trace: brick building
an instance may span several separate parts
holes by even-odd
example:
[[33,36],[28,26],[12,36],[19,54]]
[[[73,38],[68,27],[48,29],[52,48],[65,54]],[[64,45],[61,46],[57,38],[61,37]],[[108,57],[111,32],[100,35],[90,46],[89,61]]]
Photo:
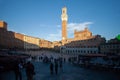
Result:
[[39,45],[39,38],[32,37],[30,36],[24,35],[24,49],[39,49],[40,48]]
[[120,55],[120,40],[119,40],[116,38],[109,40],[108,42],[103,44],[100,46],[100,50],[102,54],[111,55]]
[[48,41],[49,40],[40,39],[39,42],[40,47],[43,48],[53,48],[53,46],[52,42]]
[[3,48],[13,48],[14,47],[14,43],[13,45],[15,39],[14,36],[14,32],[10,31],[7,31],[7,23],[3,21],[0,21],[0,47]]
[[0,48],[3,49],[1,48],[5,49],[3,48],[8,49],[38,49],[43,47],[46,48],[51,48],[52,46],[52,42],[42,39],[44,40],[42,40],[39,38],[34,37],[26,35],[19,33],[14,32],[12,31],[8,31],[7,28],[7,23],[3,21],[0,21]]
[[74,33],[74,40],[82,40],[89,39],[93,37],[92,34],[93,33],[89,31],[88,28],[83,29],[85,30],[79,31],[75,30]]

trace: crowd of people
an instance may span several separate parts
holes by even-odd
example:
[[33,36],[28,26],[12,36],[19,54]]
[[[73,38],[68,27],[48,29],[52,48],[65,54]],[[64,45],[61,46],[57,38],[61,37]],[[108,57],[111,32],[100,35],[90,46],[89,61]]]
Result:
[[[18,60],[17,62],[16,60],[14,67],[13,72],[14,70],[16,80],[23,80],[22,77],[22,72],[23,70],[22,69],[24,68],[26,73],[27,79],[28,80],[33,80],[33,76],[35,75],[35,69],[33,64],[31,64],[33,63],[29,61],[25,62],[27,61]],[[61,57],[57,58],[52,58],[54,57],[48,58],[45,56],[46,57],[41,58],[43,57],[39,58],[42,59],[43,64],[45,59],[49,59],[49,64],[48,62],[49,66],[50,73],[51,75],[56,74],[57,75],[59,71],[63,72],[63,62],[65,62],[65,59]]]
[[26,63],[21,62],[23,61],[16,61],[14,67],[13,72],[14,70],[15,75],[15,79],[18,80],[22,80],[22,69],[25,68],[27,79],[28,80],[33,80],[33,76],[35,75],[34,65],[29,61]]
[[60,69],[60,71],[63,71],[63,59],[61,58],[57,59],[54,59],[54,61],[51,61],[50,64],[50,73],[51,75],[55,73],[57,76],[58,72],[58,69]]
[[[24,69],[27,77],[27,80],[33,80],[33,78],[36,73],[35,74],[35,69],[34,64],[33,65],[31,61],[37,61],[37,60],[44,63],[49,65],[49,69],[50,75],[51,75],[55,74],[56,76],[59,72],[63,72],[63,63],[66,62],[67,62],[67,58],[65,56],[63,57],[62,55],[52,52],[46,51],[42,51],[34,52],[30,51],[31,57],[25,61],[19,60],[17,60],[14,64],[13,72],[14,70],[16,80],[23,80],[22,71],[23,73]],[[31,55],[33,54],[35,54],[35,55]]]

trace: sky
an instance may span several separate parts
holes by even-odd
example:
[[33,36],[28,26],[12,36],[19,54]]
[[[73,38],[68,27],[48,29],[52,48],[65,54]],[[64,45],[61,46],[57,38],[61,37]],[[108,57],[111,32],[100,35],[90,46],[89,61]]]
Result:
[[67,30],[68,34],[68,38],[72,38],[74,37],[74,33],[73,35],[75,29],[79,30],[79,31],[84,29],[87,26],[90,31],[95,35],[99,34],[100,35],[108,40],[114,38],[119,34],[120,34],[120,0],[0,0],[0,20],[7,22],[8,26],[8,30],[27,35],[51,41],[56,41],[61,40],[61,13],[62,13],[61,9],[64,7],[66,7],[67,8],[68,20]]

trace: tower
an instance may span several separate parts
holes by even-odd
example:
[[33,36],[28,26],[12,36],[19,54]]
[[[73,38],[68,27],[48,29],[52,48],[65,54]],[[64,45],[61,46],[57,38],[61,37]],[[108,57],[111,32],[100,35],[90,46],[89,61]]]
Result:
[[66,43],[67,39],[67,19],[68,21],[67,9],[68,8],[64,7],[62,9],[61,21],[62,19],[62,45],[64,45]]
[[7,23],[3,21],[0,21],[0,28],[5,29],[3,30],[7,30]]

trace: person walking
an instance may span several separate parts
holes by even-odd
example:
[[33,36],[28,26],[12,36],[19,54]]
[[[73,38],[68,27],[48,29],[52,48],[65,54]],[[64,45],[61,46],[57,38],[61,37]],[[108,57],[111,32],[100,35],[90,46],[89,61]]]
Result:
[[50,73],[52,76],[54,69],[53,71],[54,67],[53,62],[51,62],[50,65]]
[[62,58],[60,58],[59,63],[60,71],[64,72],[63,71],[63,63]]
[[58,74],[58,62],[59,61],[55,60],[55,73]]
[[30,61],[28,62],[27,62],[26,66],[26,70],[27,80],[33,80],[33,75],[35,74],[34,70],[34,66]]
[[22,80],[22,76],[21,71],[20,71],[22,67],[21,63],[20,63],[17,61],[16,60],[14,67],[15,79],[18,80]]

